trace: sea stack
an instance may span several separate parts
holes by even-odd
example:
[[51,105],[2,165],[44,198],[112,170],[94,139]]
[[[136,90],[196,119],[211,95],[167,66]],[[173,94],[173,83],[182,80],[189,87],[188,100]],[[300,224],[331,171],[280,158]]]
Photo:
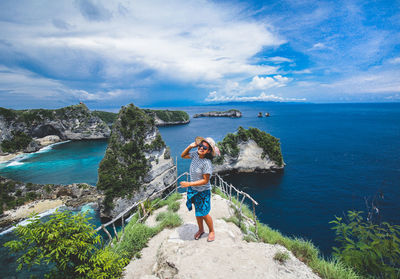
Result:
[[215,158],[213,164],[214,172],[222,174],[234,172],[266,172],[283,169],[284,165],[279,140],[267,133],[256,128],[250,128],[247,130],[240,126],[236,134],[228,134],[218,145],[221,152],[221,156]]
[[168,148],[163,141],[158,129],[155,124],[155,120],[142,110],[131,104],[121,108],[117,119],[113,125],[110,140],[104,157],[99,166],[99,179],[96,187],[105,192],[105,200],[101,207],[101,216],[110,218],[115,217],[129,206],[136,202],[169,185],[176,179],[176,170]]

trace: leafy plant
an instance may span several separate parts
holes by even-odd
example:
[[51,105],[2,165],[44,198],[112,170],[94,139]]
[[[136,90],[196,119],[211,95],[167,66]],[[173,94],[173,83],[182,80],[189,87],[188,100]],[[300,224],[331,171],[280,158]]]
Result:
[[13,131],[12,134],[12,139],[8,140],[3,140],[1,143],[1,147],[4,152],[14,152],[24,150],[29,144],[32,140],[32,138],[21,131]]
[[338,247],[333,247],[334,251],[333,255],[349,266],[352,267],[365,276],[373,276],[376,278],[399,278],[400,274],[400,226],[396,225],[392,225],[386,222],[379,224],[374,224],[368,219],[364,221],[363,211],[348,211],[347,220],[341,217],[337,217],[329,223],[335,224],[332,228],[336,233],[336,241],[341,245]]
[[48,264],[54,264],[55,267],[45,276],[48,278],[119,278],[122,272],[123,267],[128,263],[127,259],[123,258],[108,250],[100,250],[98,247],[100,243],[100,237],[89,223],[87,218],[81,214],[74,215],[70,212],[57,212],[51,216],[48,222],[42,222],[37,215],[33,215],[28,225],[24,226],[19,226],[15,229],[19,239],[8,242],[4,245],[14,252],[24,251],[25,252],[17,261],[19,264],[17,270],[21,270],[25,266],[30,269],[33,265]]
[[275,260],[281,263],[282,264],[286,262],[290,258],[288,252],[284,251],[286,252],[277,251],[279,252],[276,252],[273,258]]

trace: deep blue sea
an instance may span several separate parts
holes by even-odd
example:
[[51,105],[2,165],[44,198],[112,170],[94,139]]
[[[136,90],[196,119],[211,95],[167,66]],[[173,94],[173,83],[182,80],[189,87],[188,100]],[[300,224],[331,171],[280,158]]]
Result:
[[[329,223],[335,216],[341,216],[349,210],[359,210],[366,211],[366,199],[369,203],[377,193],[382,192],[384,198],[377,203],[382,220],[400,225],[400,103],[382,104],[307,104],[266,103],[258,104],[203,106],[172,108],[187,111],[191,117],[196,113],[217,110],[238,109],[243,113],[243,117],[238,119],[222,118],[191,118],[190,124],[180,126],[160,127],[160,131],[167,145],[171,147],[172,156],[178,157],[178,173],[188,171],[190,160],[179,159],[184,148],[193,141],[196,136],[211,136],[218,142],[228,133],[234,133],[240,125],[245,128],[256,127],[280,139],[283,156],[286,165],[283,172],[271,174],[241,174],[228,177],[229,181],[247,192],[258,201],[257,214],[261,221],[289,236],[305,238],[312,241],[326,256],[330,256],[334,242],[334,234]],[[60,144],[43,152],[34,154],[16,162],[0,165],[0,175],[19,180],[40,183],[53,183],[66,184],[74,182],[86,182],[94,185],[97,180],[97,169],[106,147],[106,141],[85,141]],[[270,113],[270,117],[257,118],[258,112]]]

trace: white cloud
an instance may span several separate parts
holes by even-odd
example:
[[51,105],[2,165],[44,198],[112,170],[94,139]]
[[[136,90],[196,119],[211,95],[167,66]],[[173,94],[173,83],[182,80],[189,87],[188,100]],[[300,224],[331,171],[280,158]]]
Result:
[[[100,74],[104,79],[132,76],[143,71],[151,71],[161,79],[168,79],[187,82],[199,82],[204,81],[215,82],[225,77],[235,75],[245,77],[263,74],[273,74],[277,71],[276,67],[249,64],[248,60],[264,48],[278,46],[286,41],[271,31],[269,26],[263,23],[241,18],[240,12],[237,8],[205,1],[170,1],[167,6],[164,1],[140,2],[118,1],[120,2],[97,1],[96,5],[90,1],[79,1],[75,5],[64,2],[60,5],[65,9],[58,9],[57,4],[53,3],[44,11],[37,10],[37,17],[33,23],[26,25],[8,23],[0,32],[14,47],[15,52],[22,53],[31,59],[41,62],[46,69],[59,76],[74,75],[78,69],[77,75],[89,78]],[[101,73],[94,71],[99,62],[101,63]],[[18,8],[28,11],[32,8],[26,5]],[[53,12],[51,21],[47,23],[47,17]],[[82,15],[75,13],[77,8]]]
[[326,49],[328,48],[325,44],[321,43],[318,43],[314,44],[310,50],[317,50]]
[[400,64],[400,57],[396,57],[391,59],[390,58],[389,63],[394,64]]
[[253,90],[251,89],[260,90],[265,90],[270,88],[279,87],[285,86],[287,83],[291,81],[291,79],[280,75],[277,75],[273,77],[263,77],[255,76],[249,84],[249,85],[248,89]]
[[259,94],[261,95],[255,96],[218,96],[218,93],[216,91],[210,92],[205,101],[210,102],[229,102],[233,101],[242,102],[263,101],[287,102],[290,101],[306,101],[306,99],[304,98],[287,98],[279,96],[274,95],[274,94],[267,95],[263,92]]
[[264,59],[267,61],[269,61],[279,63],[287,62],[292,63],[293,61],[294,60],[285,57],[275,56],[276,57],[271,57]]

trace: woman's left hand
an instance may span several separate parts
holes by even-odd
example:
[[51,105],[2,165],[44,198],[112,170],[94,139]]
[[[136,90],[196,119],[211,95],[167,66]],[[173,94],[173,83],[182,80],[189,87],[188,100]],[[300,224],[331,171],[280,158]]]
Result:
[[185,181],[181,181],[180,184],[182,188],[185,188],[190,186],[190,182]]

